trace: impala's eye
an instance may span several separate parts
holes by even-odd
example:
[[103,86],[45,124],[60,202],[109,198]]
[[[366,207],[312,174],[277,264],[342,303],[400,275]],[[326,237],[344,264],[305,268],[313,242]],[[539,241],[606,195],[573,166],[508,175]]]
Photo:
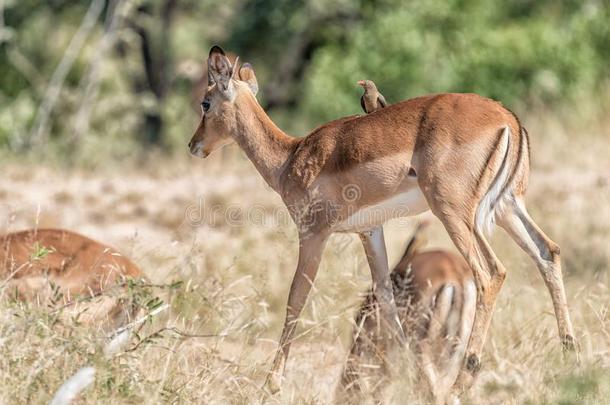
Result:
[[208,100],[204,99],[201,103],[202,108],[204,112],[207,112],[209,110],[210,106],[210,102]]

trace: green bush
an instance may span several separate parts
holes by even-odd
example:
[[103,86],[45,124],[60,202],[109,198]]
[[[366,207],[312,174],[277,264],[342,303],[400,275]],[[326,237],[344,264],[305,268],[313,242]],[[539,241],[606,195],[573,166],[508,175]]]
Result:
[[500,100],[508,105],[523,108],[533,101],[540,101],[550,106],[583,94],[595,94],[601,82],[607,80],[610,37],[608,9],[595,2],[544,2],[458,1],[433,1],[416,3],[399,2],[374,9],[342,44],[329,44],[316,52],[305,86],[305,108],[314,120],[327,120],[358,111],[356,79],[372,78],[390,101],[436,92],[474,92]]
[[[606,0],[507,0],[431,0],[419,3],[394,0],[346,0],[334,1],[250,0],[198,1],[140,0],[122,3],[115,41],[103,55],[99,52],[112,10],[107,2],[67,75],[45,129],[45,142],[35,151],[29,140],[52,76],[92,2],[81,0],[63,0],[48,2],[6,0],[3,5],[4,24],[0,26],[0,152],[8,156],[30,151],[40,159],[40,152],[55,155],[58,161],[94,166],[107,160],[146,155],[153,149],[161,152],[183,151],[198,119],[197,99],[200,95],[201,66],[212,43],[219,43],[245,61],[253,62],[260,82],[260,101],[271,115],[287,131],[299,134],[325,121],[360,112],[358,79],[373,79],[390,102],[433,92],[474,92],[497,99],[519,113],[534,104],[557,109],[586,100],[601,111],[607,101],[610,52],[610,2]],[[98,63],[97,90],[87,121],[86,133],[75,131],[94,63]],[[173,3],[172,18],[166,19],[166,7]]]

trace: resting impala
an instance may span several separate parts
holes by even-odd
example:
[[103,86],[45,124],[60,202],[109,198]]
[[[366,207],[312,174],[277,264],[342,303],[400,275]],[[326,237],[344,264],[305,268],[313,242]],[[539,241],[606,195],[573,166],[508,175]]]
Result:
[[299,237],[299,259],[289,295],[285,322],[278,349],[266,386],[272,393],[279,390],[296,323],[316,275],[325,243],[332,232],[354,232],[360,235],[371,270],[374,294],[378,302],[387,336],[404,341],[395,307],[385,247],[382,224],[390,218],[411,215],[430,210],[440,219],[455,245],[473,271],[477,292],[476,315],[464,365],[455,386],[457,391],[468,386],[480,367],[480,356],[497,297],[505,278],[506,271],[488,244],[485,233],[496,220],[536,262],[552,297],[561,340],[568,346],[574,342],[561,273],[559,247],[544,234],[527,213],[523,197],[527,188],[529,168],[529,143],[527,133],[513,114],[499,103],[473,94],[442,94],[423,96],[397,103],[367,115],[342,118],[319,127],[303,138],[294,138],[281,131],[268,117],[255,98],[258,87],[253,68],[246,63],[239,69],[231,64],[220,47],[214,45],[208,57],[210,84],[202,102],[203,117],[190,143],[191,154],[204,158],[224,145],[237,142],[269,185],[281,196],[297,226]]
[[138,278],[142,276],[140,269],[131,261],[111,248],[81,235],[66,230],[50,229],[41,229],[11,233],[0,237],[0,283],[5,294],[28,301],[54,299],[54,295],[60,294],[63,304],[74,306],[82,313],[81,320],[103,324],[107,322],[110,329],[122,325],[132,313],[120,300],[109,296],[90,301],[85,300],[77,305],[77,296],[91,298],[116,285],[127,278]]
[[[419,251],[424,242],[421,231],[424,224],[420,224],[417,228],[402,257],[390,274],[399,317],[403,328],[409,335],[421,372],[425,378],[435,401],[440,404],[453,401],[449,396],[449,392],[460,370],[474,319],[476,300],[476,291],[472,274],[463,258],[456,254],[442,250]],[[383,358],[386,354],[380,346],[379,337],[379,327],[376,300],[370,292],[357,313],[352,347],[343,371],[340,389],[348,394],[357,394],[361,392],[361,379],[377,368],[383,367]],[[373,373],[373,381],[376,381],[379,373]]]

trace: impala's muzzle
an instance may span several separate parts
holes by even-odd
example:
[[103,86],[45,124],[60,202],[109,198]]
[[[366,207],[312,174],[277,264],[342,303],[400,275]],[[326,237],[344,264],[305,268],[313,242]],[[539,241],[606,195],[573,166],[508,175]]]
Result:
[[196,157],[205,158],[209,155],[209,152],[204,151],[203,146],[203,142],[199,141],[190,141],[189,144],[190,153]]

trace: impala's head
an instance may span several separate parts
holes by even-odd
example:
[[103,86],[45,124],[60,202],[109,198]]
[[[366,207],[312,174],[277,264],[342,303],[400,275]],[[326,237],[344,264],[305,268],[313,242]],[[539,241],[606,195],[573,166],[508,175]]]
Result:
[[365,91],[375,91],[377,90],[376,86],[373,81],[369,80],[361,80],[356,83],[365,89]]
[[208,86],[201,103],[202,111],[202,119],[189,144],[190,151],[193,155],[204,158],[214,151],[234,141],[232,135],[236,129],[236,103],[243,96],[254,97],[258,90],[257,80],[251,65],[246,63],[240,68],[237,59],[233,65],[219,46],[213,46],[210,51],[208,62]]

